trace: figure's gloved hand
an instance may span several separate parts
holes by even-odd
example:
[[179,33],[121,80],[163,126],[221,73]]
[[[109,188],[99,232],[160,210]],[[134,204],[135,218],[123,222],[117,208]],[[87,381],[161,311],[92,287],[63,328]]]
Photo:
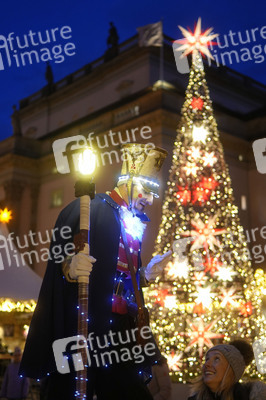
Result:
[[78,253],[72,257],[68,274],[71,279],[78,279],[79,276],[89,276],[91,272],[93,265],[93,264],[96,260],[95,258],[89,255],[87,255],[83,253]]
[[153,257],[147,266],[145,270],[145,278],[149,281],[154,281],[157,277],[161,275],[164,268],[167,264],[171,258],[172,252],[170,249],[168,252],[162,255],[157,255]]

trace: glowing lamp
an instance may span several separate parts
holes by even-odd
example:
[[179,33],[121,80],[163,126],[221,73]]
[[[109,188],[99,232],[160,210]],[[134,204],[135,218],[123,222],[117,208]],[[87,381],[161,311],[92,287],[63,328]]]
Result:
[[208,135],[208,131],[202,126],[195,126],[194,124],[192,131],[193,140],[196,142],[200,142],[205,143],[207,135]]
[[90,175],[95,171],[96,165],[96,155],[91,148],[86,148],[79,156],[79,161],[78,166],[79,172],[83,175]]
[[175,308],[177,305],[176,296],[170,295],[165,297],[165,301],[164,306],[169,309],[171,310]]
[[218,267],[218,271],[213,274],[218,277],[218,279],[222,280],[223,281],[231,281],[233,280],[233,276],[237,275],[237,272],[233,271],[230,267]]
[[173,278],[182,278],[187,279],[189,274],[189,267],[187,259],[183,260],[185,261],[181,261],[175,260],[175,262],[169,262],[167,268],[168,266],[168,275]]
[[195,301],[196,304],[202,304],[204,308],[209,308],[212,303],[212,299],[215,295],[215,294],[211,292],[211,287],[209,286],[204,288],[202,287],[198,287],[198,293],[193,294],[192,296],[196,296],[197,297]]
[[0,222],[7,223],[8,223],[11,218],[12,220],[12,211],[11,211],[6,208],[3,210],[0,209]]

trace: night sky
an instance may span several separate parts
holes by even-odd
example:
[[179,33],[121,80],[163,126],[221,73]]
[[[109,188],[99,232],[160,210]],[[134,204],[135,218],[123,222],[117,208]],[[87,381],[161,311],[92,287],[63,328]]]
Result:
[[[235,62],[228,66],[255,79],[260,82],[266,84],[266,2],[261,0],[253,2],[246,0],[241,1],[229,0],[211,2],[206,0],[204,1],[138,0],[132,2],[119,0],[104,0],[97,2],[78,0],[47,0],[43,2],[28,0],[22,1],[14,0],[10,2],[2,2],[0,17],[0,47],[4,43],[3,37],[7,38],[10,33],[21,38],[21,46],[24,42],[23,35],[32,32],[32,39],[35,44],[19,52],[48,48],[51,53],[52,46],[69,44],[68,50],[70,55],[65,57],[64,62],[56,63],[54,59],[51,63],[56,81],[103,55],[107,47],[106,43],[109,27],[109,22],[113,21],[117,29],[121,42],[135,35],[137,27],[158,21],[163,18],[163,32],[177,40],[182,37],[177,25],[193,28],[196,21],[201,15],[203,28],[213,27],[215,33],[220,33],[221,43],[225,43],[222,36],[226,34],[230,44],[227,51],[236,50],[241,54],[240,49],[246,47],[250,50],[242,50],[244,61]],[[32,64],[18,67],[16,63],[15,53],[11,53],[11,63],[9,67],[5,49],[0,48],[0,53],[4,69],[0,70],[1,93],[0,100],[0,139],[12,135],[12,129],[10,117],[13,103],[18,106],[19,100],[37,91],[46,85],[45,75],[46,63],[42,61],[38,63],[34,60]],[[50,33],[50,44],[39,44],[37,40],[39,31],[44,35],[47,29]],[[250,43],[240,45],[236,32],[241,32],[243,41],[247,40],[247,29]],[[71,32],[66,28],[63,32],[64,39],[60,35],[60,29],[65,26],[71,27]],[[56,41],[52,42],[51,29],[60,28],[54,32]],[[44,59],[48,51],[42,50],[41,54]],[[253,51],[259,53],[256,60]],[[251,30],[259,27],[252,35]],[[233,40],[228,36],[230,29]],[[265,29],[260,33],[264,25]],[[255,45],[257,49],[252,50]]]

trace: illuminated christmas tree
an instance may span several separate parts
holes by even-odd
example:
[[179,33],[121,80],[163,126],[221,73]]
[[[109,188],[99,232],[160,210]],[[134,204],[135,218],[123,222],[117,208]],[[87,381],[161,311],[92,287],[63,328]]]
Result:
[[[232,340],[240,337],[248,339],[250,343],[265,334],[265,320],[261,312],[261,300],[258,293],[250,261],[251,257],[245,241],[244,231],[239,221],[238,210],[234,202],[230,178],[219,137],[205,76],[201,53],[211,57],[207,45],[215,36],[211,33],[212,28],[201,34],[200,19],[194,33],[180,28],[185,37],[182,41],[183,45],[179,50],[185,50],[184,55],[192,53],[192,64],[177,136],[174,146],[172,165],[162,211],[162,218],[154,254],[162,254],[170,249],[174,249],[172,261],[168,263],[162,279],[146,290],[145,295],[150,311],[152,328],[162,352],[167,358],[172,376],[179,382],[187,382],[199,375],[204,353],[215,344]],[[254,361],[247,370],[249,377],[260,377]]]

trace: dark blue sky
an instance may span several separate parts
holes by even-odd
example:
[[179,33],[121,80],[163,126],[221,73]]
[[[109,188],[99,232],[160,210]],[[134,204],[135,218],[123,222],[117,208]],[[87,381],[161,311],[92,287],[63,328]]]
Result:
[[[64,44],[71,42],[75,44],[75,56],[66,56],[64,62],[60,63],[51,62],[56,81],[102,55],[106,49],[106,42],[110,21],[115,22],[121,42],[136,34],[136,27],[155,22],[163,18],[164,32],[175,39],[182,38],[177,25],[193,28],[195,21],[201,16],[204,29],[212,26],[215,32],[221,35],[228,34],[230,29],[233,32],[242,32],[242,36],[246,38],[245,31],[266,26],[266,4],[264,0],[256,1],[245,0],[241,1],[229,0],[211,2],[207,0],[198,1],[148,0],[135,0],[131,2],[119,0],[103,0],[99,2],[80,0],[47,0],[43,2],[32,0],[19,1],[15,0],[11,2],[2,2],[0,17],[0,34],[7,38],[9,33],[14,32],[14,36],[22,37],[30,32],[43,32],[57,27],[70,26],[72,30],[72,39],[61,39],[47,45],[36,46],[38,50],[47,46],[50,50],[53,45]],[[0,95],[0,139],[12,135],[12,130],[10,118],[13,103],[18,105],[19,100],[33,93],[46,85],[45,74],[45,62],[35,62],[31,65],[17,67],[14,56],[11,60],[11,65],[7,67],[7,59],[3,56],[4,69],[0,71],[1,90]],[[234,69],[266,84],[266,36],[265,27],[265,39],[256,33],[256,42],[248,43],[249,48],[261,44],[261,62],[249,61],[244,61],[230,65]],[[231,44],[229,51],[239,49]],[[29,48],[21,51],[32,51],[34,47]],[[5,50],[0,48],[0,54],[5,54]]]

